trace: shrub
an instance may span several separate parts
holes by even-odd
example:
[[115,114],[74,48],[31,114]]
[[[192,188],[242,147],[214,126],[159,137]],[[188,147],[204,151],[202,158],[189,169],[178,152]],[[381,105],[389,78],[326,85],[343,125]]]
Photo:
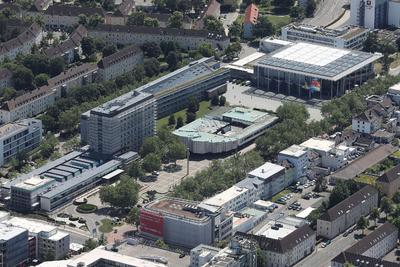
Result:
[[96,211],[97,210],[97,206],[92,204],[82,204],[78,206],[76,210],[81,213],[91,213]]

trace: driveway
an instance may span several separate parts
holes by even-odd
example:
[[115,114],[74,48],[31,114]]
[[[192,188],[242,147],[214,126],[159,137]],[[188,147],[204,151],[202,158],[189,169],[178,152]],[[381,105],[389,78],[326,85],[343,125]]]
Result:
[[344,10],[343,6],[347,5],[349,4],[349,0],[321,0],[315,12],[314,17],[310,18],[303,19],[303,23],[315,26],[325,26],[331,23],[332,22],[342,14]]

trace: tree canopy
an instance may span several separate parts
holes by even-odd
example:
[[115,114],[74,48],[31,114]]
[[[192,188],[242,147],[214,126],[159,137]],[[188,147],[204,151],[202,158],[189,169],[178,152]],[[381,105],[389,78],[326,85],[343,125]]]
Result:
[[135,206],[138,200],[139,185],[132,179],[127,176],[122,176],[118,184],[114,185],[109,185],[105,186],[100,189],[100,199],[103,203],[107,203],[114,207],[122,208],[126,208]]

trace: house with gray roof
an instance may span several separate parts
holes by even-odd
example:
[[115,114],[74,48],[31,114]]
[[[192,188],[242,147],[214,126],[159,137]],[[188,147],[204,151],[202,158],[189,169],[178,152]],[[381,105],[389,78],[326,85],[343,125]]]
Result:
[[374,231],[346,250],[331,260],[331,267],[341,267],[346,266],[346,263],[356,266],[381,266],[385,267],[400,266],[400,264],[383,260],[382,259],[385,255],[397,246],[398,235],[398,231],[397,227],[387,221],[386,223],[379,227]]
[[391,198],[398,190],[400,187],[400,164],[399,164],[389,170],[379,177],[376,181],[380,186],[383,193],[386,195]]
[[358,191],[336,205],[326,211],[317,221],[317,235],[330,239],[335,237],[346,230],[357,222],[361,217],[366,216],[375,208],[378,206],[378,191],[373,187],[367,184]]

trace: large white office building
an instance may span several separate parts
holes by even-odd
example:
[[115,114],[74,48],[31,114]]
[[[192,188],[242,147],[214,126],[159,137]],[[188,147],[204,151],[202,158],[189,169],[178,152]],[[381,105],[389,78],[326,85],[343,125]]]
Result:
[[37,147],[40,143],[42,139],[42,121],[35,119],[27,119],[15,123],[11,123],[0,126],[0,166],[12,158],[17,156],[18,153],[25,152],[29,151]]
[[280,164],[285,160],[289,162],[289,163],[293,165],[296,173],[296,178],[299,178],[306,175],[307,170],[310,164],[309,158],[308,156],[308,152],[306,148],[298,145],[293,145],[279,153],[277,159]]
[[361,49],[364,43],[368,36],[369,29],[359,27],[351,26],[347,26],[342,28],[336,29],[329,29],[327,28],[301,24],[289,24],[281,29],[282,39],[286,41],[299,41],[313,43],[333,47],[345,49]]
[[145,137],[153,136],[155,133],[155,119],[157,110],[155,98],[150,94],[142,92],[132,91],[110,101],[87,112],[82,114],[81,119],[81,135],[82,141],[90,145],[91,149],[96,152],[107,155],[111,155],[117,152],[121,152],[131,150],[138,150],[143,142]]
[[397,0],[366,0],[368,1],[360,0],[351,0],[350,6],[351,10],[350,19],[350,23],[353,25],[357,25],[371,29],[377,29],[384,28],[387,26],[400,27],[400,2]]

